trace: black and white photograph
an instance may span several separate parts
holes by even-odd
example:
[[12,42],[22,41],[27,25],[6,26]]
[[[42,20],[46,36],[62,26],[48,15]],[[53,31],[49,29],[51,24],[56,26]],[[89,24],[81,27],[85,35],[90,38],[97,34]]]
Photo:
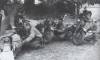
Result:
[[100,0],[0,0],[0,60],[100,60]]

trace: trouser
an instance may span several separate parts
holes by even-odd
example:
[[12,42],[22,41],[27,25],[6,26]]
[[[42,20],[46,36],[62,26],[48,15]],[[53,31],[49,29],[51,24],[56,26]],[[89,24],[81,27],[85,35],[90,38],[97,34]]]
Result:
[[43,46],[41,45],[42,43],[41,44],[42,38],[38,37],[35,37],[35,38],[31,40],[31,41],[24,44],[23,44],[22,48],[26,49],[31,48],[37,48]]

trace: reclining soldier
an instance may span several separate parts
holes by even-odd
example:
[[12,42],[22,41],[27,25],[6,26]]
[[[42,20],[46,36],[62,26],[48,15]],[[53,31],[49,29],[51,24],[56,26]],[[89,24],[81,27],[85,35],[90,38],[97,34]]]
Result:
[[41,47],[41,43],[40,43],[42,39],[42,35],[38,29],[36,27],[39,23],[39,22],[35,20],[31,20],[29,19],[27,20],[23,20],[23,28],[19,30],[18,34],[20,34],[23,41],[22,40],[22,44],[24,44],[26,46],[35,47],[36,48]]

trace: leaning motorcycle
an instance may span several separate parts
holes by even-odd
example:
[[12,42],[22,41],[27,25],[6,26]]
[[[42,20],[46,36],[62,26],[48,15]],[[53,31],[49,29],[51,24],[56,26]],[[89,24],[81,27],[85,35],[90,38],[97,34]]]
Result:
[[96,32],[94,32],[94,26],[96,27],[95,23],[94,25],[93,28],[92,26],[90,30],[89,28],[87,32],[84,31],[82,26],[80,25],[82,24],[79,24],[75,26],[74,26],[73,30],[74,29],[71,39],[72,39],[72,43],[76,45],[90,44],[95,44],[96,40],[97,42],[96,37]]

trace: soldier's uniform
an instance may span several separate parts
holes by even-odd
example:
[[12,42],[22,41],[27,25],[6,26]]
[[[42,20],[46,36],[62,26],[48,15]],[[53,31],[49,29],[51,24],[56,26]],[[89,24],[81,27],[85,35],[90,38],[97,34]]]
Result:
[[[93,20],[91,18],[91,14],[93,14],[89,11],[84,11],[82,17],[80,17],[80,19],[82,26],[85,32],[86,31],[87,33],[88,29],[89,29],[94,25]],[[90,14],[90,17],[88,17],[88,14]]]
[[[24,24],[24,28],[22,29],[23,31],[20,33],[24,34],[21,36],[23,40],[23,44],[24,42],[26,46],[33,46],[33,48],[36,44],[37,46],[40,41],[36,41],[35,38],[36,37],[42,38],[42,34],[40,32],[36,27],[39,23],[38,21],[34,20],[25,20],[27,21],[23,23],[26,23]],[[25,29],[25,26],[26,28],[28,24],[29,26],[29,28],[27,29]],[[23,32],[24,33],[22,33],[22,32]],[[40,38],[40,40],[41,40],[41,39]]]

